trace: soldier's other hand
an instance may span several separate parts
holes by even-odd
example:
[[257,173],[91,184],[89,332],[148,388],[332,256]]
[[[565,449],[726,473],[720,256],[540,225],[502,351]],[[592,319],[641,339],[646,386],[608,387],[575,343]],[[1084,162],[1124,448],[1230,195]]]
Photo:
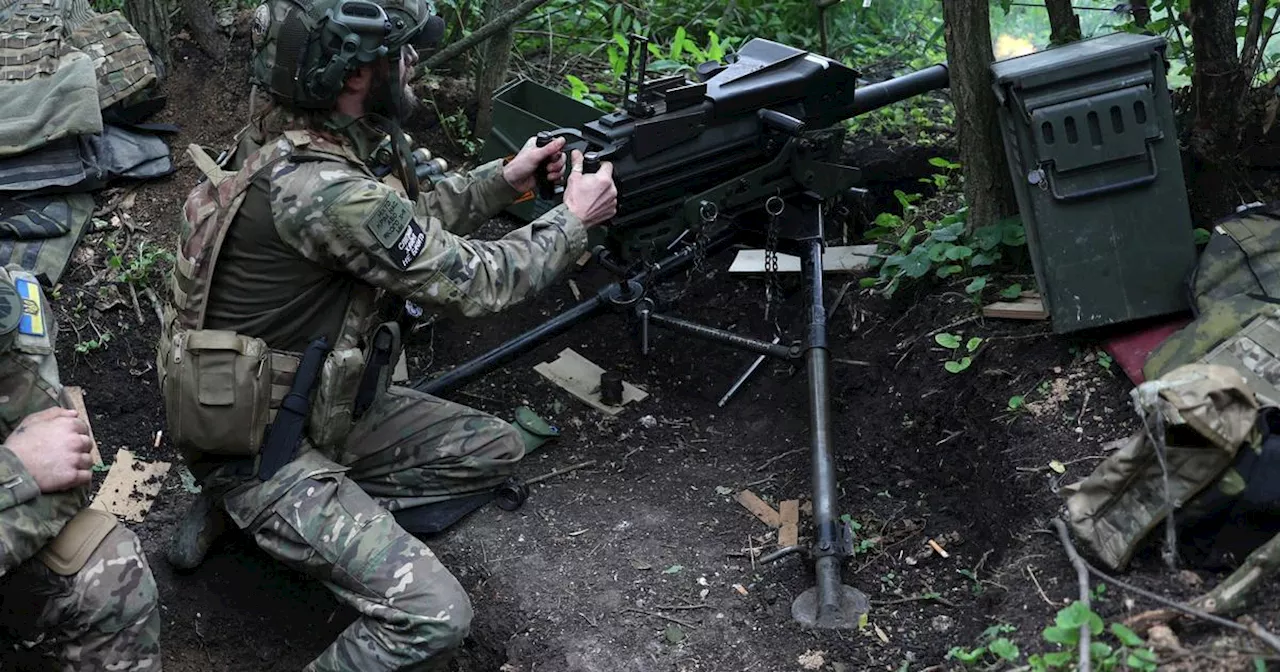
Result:
[[506,180],[513,188],[522,193],[533,189],[536,183],[536,173],[544,160],[551,159],[552,163],[549,171],[553,182],[559,179],[564,163],[561,153],[565,143],[564,137],[558,137],[544,147],[536,147],[536,138],[530,138],[517,155],[503,167],[503,174]]
[[597,172],[589,174],[583,174],[583,154],[575,149],[572,154],[572,166],[563,196],[565,206],[589,228],[612,219],[617,212],[617,189],[612,177],[613,173],[613,166],[611,162],[603,162]]
[[43,493],[59,492],[90,482],[92,462],[90,450],[92,444],[87,425],[73,409],[52,408],[25,417],[3,444],[20,459]]

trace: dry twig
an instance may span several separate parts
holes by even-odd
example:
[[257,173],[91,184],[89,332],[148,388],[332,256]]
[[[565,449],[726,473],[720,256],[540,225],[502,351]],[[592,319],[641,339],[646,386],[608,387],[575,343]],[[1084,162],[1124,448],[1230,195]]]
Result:
[[[1066,525],[1061,519],[1055,518],[1052,522],[1058,533],[1059,539],[1076,571],[1079,588],[1079,599],[1086,607],[1090,607],[1089,566],[1078,553],[1070,538]],[[1079,672],[1091,672],[1090,640],[1091,632],[1087,624],[1081,624],[1080,629],[1079,654]]]

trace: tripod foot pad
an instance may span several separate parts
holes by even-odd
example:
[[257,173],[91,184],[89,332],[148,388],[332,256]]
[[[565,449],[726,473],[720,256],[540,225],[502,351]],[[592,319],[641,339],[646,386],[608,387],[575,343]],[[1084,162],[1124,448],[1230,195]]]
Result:
[[818,629],[856,629],[865,623],[865,617],[869,613],[870,605],[868,597],[863,593],[847,585],[841,585],[840,602],[837,608],[827,608],[820,613],[816,586],[808,589],[792,602],[792,616],[795,621],[803,626]]

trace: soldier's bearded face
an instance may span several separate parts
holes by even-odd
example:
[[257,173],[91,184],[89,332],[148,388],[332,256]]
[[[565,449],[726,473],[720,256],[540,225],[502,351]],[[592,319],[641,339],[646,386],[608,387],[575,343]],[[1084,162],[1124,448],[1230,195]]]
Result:
[[395,112],[392,95],[399,95],[400,110],[403,116],[402,120],[412,116],[421,104],[408,81],[411,70],[411,63],[416,61],[416,55],[405,54],[399,62],[401,87],[399,92],[392,92],[388,68],[381,68],[376,71],[374,82],[367,95],[366,106],[368,111],[390,118]]

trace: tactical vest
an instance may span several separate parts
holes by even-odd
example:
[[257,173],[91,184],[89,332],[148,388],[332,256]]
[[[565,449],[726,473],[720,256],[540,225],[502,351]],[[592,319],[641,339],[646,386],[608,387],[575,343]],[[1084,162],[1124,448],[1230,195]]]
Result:
[[[1280,314],[1280,206],[1271,206],[1243,212],[1216,222],[1211,239],[1201,255],[1188,287],[1197,318],[1153,350],[1144,363],[1143,371],[1145,379],[1154,380],[1183,365],[1213,359],[1224,364],[1224,346],[1245,327],[1258,319]],[[1280,403],[1262,388],[1254,388],[1257,393],[1268,395],[1268,403]],[[1246,369],[1242,369],[1251,384],[1258,381]]]
[[[348,149],[310,131],[294,130],[248,154],[238,171],[226,171],[200,147],[192,145],[187,152],[206,178],[192,190],[184,206],[178,251],[171,278],[171,297],[157,354],[157,367],[172,442],[189,459],[204,454],[249,457],[258,455],[267,428],[291,386],[302,353],[272,349],[260,339],[231,331],[204,329],[209,293],[223,242],[254,181],[284,161],[338,160],[368,173],[362,162]],[[343,324],[323,367],[307,423],[307,437],[321,449],[339,445],[351,428],[355,398],[366,359],[363,347],[373,329],[379,292],[371,286],[358,283],[344,312]]]
[[[35,276],[17,265],[0,269],[0,346],[0,435],[7,438],[27,416],[54,407],[72,407],[65,397],[55,356],[57,328],[54,314]],[[102,540],[119,522],[108,512],[86,508],[90,501],[90,486],[85,485],[62,492],[41,494],[27,514],[56,535],[37,556],[51,570],[60,575],[70,575],[78,572]]]
[[1166,494],[1159,456],[1145,429],[1136,431],[1122,447],[1097,466],[1090,476],[1065,488],[1070,524],[1081,545],[1110,569],[1122,570],[1159,524],[1173,511],[1176,522],[1183,509],[1203,512],[1214,507],[1202,505],[1205,491],[1216,483],[1222,488],[1231,477],[1230,468],[1243,447],[1257,443],[1255,424],[1260,406],[1241,375],[1231,367],[1195,363],[1175,370],[1160,379],[1147,381],[1131,393],[1147,417],[1160,417],[1169,483]]

